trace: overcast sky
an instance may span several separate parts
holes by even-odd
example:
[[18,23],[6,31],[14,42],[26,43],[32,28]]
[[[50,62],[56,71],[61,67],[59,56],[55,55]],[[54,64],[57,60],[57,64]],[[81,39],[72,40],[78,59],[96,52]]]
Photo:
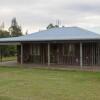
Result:
[[68,26],[77,26],[89,29],[90,30],[100,33],[100,0],[0,0],[0,22],[1,24],[4,20],[5,26],[5,28],[7,28],[9,27],[11,23],[11,19],[14,17],[16,17],[19,24],[20,25],[22,26],[24,33],[27,29],[30,32],[32,32],[40,30],[45,29],[45,28],[49,23],[53,23],[56,24],[56,20],[58,20],[58,18],[61,22],[61,25]]

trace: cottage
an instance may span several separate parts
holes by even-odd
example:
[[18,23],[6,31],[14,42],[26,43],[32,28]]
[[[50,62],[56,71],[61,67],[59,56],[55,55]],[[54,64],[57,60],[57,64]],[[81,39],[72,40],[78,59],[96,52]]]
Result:
[[99,66],[100,64],[100,35],[90,31],[77,27],[65,27],[61,28],[55,28],[38,32],[23,36],[17,37],[8,38],[4,38],[0,39],[0,45],[10,45],[14,44],[17,45],[17,59],[18,63],[22,63],[20,64],[26,63],[45,64],[49,64],[47,65],[54,64],[65,65],[78,66],[82,67],[83,66]]

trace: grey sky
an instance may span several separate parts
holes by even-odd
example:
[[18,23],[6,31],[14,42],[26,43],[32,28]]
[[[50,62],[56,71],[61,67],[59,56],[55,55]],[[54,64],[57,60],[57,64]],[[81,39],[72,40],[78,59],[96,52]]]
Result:
[[16,17],[19,24],[21,24],[24,32],[27,30],[30,32],[38,31],[40,29],[44,29],[49,23],[53,23],[55,24],[57,19],[61,20],[62,25],[67,26],[78,26],[92,30],[96,32],[100,32],[100,0],[0,0],[0,23],[5,22],[5,26],[6,28],[10,26],[11,20],[14,17]]

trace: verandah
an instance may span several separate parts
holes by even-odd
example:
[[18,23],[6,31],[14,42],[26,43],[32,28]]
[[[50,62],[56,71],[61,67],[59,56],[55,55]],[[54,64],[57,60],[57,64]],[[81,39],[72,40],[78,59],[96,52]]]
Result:
[[68,65],[75,66],[97,66],[95,65],[99,66],[100,64],[100,59],[99,61],[100,55],[100,47],[99,43],[95,42],[84,42],[86,43],[79,42],[73,43],[75,42],[67,42],[69,43],[65,42],[67,43],[22,43],[21,48],[19,45],[18,48],[19,48],[18,51],[18,61],[22,63],[27,63],[44,64],[49,64],[47,65],[54,64]]

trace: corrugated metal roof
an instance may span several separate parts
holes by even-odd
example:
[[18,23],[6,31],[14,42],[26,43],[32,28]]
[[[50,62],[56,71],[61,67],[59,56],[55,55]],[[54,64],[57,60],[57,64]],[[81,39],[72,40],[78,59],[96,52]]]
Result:
[[17,37],[8,38],[4,38],[0,39],[0,42],[14,42],[29,41],[45,41],[60,40],[98,40],[100,39],[100,35],[90,31],[77,27],[63,27],[61,28],[55,28],[51,29],[38,32],[23,36]]

